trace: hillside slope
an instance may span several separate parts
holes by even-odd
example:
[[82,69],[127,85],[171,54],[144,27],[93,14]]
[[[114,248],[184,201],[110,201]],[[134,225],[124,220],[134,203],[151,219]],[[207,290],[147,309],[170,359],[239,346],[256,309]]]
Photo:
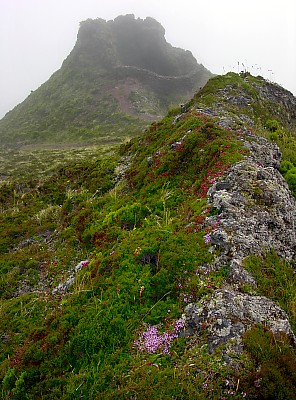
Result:
[[174,109],[162,120],[153,124],[140,136],[121,146],[120,153],[91,162],[68,165],[42,182],[3,183],[1,187],[1,247],[0,374],[3,399],[229,399],[294,399],[296,378],[295,328],[296,180],[295,98],[288,91],[259,77],[230,73],[213,78],[182,110]]
[[107,140],[114,141],[124,135],[131,135],[148,125],[149,121],[159,119],[164,116],[170,106],[191,98],[195,91],[205,84],[212,74],[196,61],[190,52],[174,47],[167,43],[164,36],[166,30],[153,18],[137,19],[132,15],[119,16],[113,21],[106,21],[102,19],[88,20],[81,23],[75,46],[59,70],[52,75],[50,79],[29,95],[27,99],[8,113],[0,122],[0,144],[11,147],[47,143],[100,143]]

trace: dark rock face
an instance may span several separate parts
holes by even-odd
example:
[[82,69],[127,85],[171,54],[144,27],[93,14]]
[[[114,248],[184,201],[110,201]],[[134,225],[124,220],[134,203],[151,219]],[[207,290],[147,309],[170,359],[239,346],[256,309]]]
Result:
[[[163,76],[179,76],[189,74],[197,68],[197,63],[191,52],[173,47],[166,42],[165,37],[165,30],[160,23],[154,19],[149,17],[143,20],[139,18],[135,19],[134,15],[119,16],[113,20],[107,21],[100,19],[93,20],[89,19],[81,23],[76,45],[68,61],[78,65],[87,66],[91,64],[98,64],[105,67],[124,66],[131,66],[150,71]],[[87,53],[87,57],[83,56]]]
[[78,131],[93,130],[91,140],[101,142],[103,136],[113,132],[115,137],[127,130],[132,134],[147,126],[147,122],[158,120],[166,114],[170,105],[183,103],[189,100],[197,90],[205,84],[212,75],[203,65],[199,64],[190,52],[173,46],[166,42],[164,28],[154,18],[137,19],[132,15],[126,15],[107,22],[103,19],[87,20],[81,23],[75,46],[58,71],[46,82],[0,121],[0,135],[2,143],[13,147],[18,143],[20,147],[25,144],[47,142],[54,135],[66,141],[74,141],[70,131],[77,132],[79,142],[89,142],[87,131],[84,138]]
[[177,96],[192,95],[197,88],[204,85],[211,75],[202,65],[198,64],[191,52],[171,46],[165,39],[165,30],[159,22],[149,17],[143,20],[139,18],[135,19],[133,14],[118,17],[113,20],[107,21],[100,19],[93,20],[89,19],[81,23],[76,45],[65,63],[74,67],[90,68],[89,67],[113,69],[119,83],[128,79],[132,79],[138,82],[139,88],[143,85],[149,87],[159,95],[166,96]]
[[228,190],[232,187],[231,186],[230,182],[224,181],[220,181],[222,182],[217,182],[215,187],[216,189],[216,191],[224,190]]
[[267,100],[272,104],[280,104],[282,108],[286,112],[278,112],[278,115],[282,118],[284,117],[287,123],[296,122],[296,99],[292,93],[278,85],[273,84],[269,84],[265,86],[254,85],[259,92],[261,97]]

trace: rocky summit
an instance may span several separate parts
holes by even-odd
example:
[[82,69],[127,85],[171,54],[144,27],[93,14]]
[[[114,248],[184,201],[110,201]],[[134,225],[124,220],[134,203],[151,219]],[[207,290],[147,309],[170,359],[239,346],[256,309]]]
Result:
[[75,46],[58,71],[53,74],[50,79],[29,95],[27,99],[6,115],[0,122],[0,144],[9,147],[21,147],[27,145],[56,144],[99,143],[117,141],[124,136],[134,134],[154,120],[162,118],[171,106],[189,100],[198,89],[203,86],[212,75],[206,68],[199,64],[190,52],[170,45],[165,38],[165,31],[161,24],[152,18],[135,19],[134,15],[125,15],[106,22],[102,19],[88,20],[81,22]]
[[[141,133],[112,151],[95,158],[68,162],[39,179],[5,180],[0,185],[0,247],[1,251],[0,312],[0,378],[2,399],[127,399],[131,400],[162,399],[295,399],[296,369],[296,287],[295,283],[296,233],[296,98],[284,88],[244,71],[214,77],[185,104],[171,109],[164,118],[153,123]],[[163,37],[163,29],[153,20],[139,21],[130,16],[111,22],[85,21],[78,42],[64,67],[86,68],[94,62],[82,53],[87,46],[95,47],[96,37],[104,34],[113,45],[91,53],[104,70],[104,60],[115,67],[120,77],[131,72],[144,73],[142,58],[135,57],[131,67],[114,42],[116,29],[120,32],[120,23],[127,18],[140,29],[151,29],[157,37]],[[149,73],[157,81],[167,66],[150,62]],[[169,82],[180,73],[176,63],[171,65]],[[117,36],[132,46],[127,33]],[[188,74],[193,64],[191,56],[185,69]],[[102,53],[111,59],[100,58]]]

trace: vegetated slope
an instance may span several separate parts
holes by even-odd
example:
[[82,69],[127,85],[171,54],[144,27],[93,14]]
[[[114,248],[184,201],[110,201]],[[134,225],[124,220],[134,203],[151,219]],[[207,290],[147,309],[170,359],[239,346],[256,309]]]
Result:
[[76,44],[60,69],[38,89],[30,94],[27,99],[8,113],[0,122],[0,144],[8,146],[22,146],[27,144],[54,143],[98,143],[116,141],[123,136],[131,136],[148,125],[148,121],[159,119],[167,112],[169,106],[191,98],[195,91],[205,84],[212,74],[196,61],[190,52],[174,47],[167,43],[164,36],[166,30],[153,18],[135,19],[134,15],[125,15],[110,21],[99,19],[93,20],[89,19],[81,23]]
[[[258,77],[230,73],[212,79],[194,98],[183,113],[176,109],[120,149],[121,153],[108,159],[67,166],[43,182],[3,183],[1,189],[1,252],[1,343],[0,376],[3,399],[76,399],[84,397],[90,399],[214,399],[230,398],[273,399],[295,398],[295,273],[295,223],[296,219],[295,188],[295,99],[289,92]],[[279,170],[287,177],[290,190]]]

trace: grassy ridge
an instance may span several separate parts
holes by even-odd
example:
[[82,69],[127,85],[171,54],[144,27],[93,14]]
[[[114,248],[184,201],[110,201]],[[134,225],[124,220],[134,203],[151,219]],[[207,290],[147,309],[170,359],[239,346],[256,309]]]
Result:
[[[276,393],[273,398],[293,398],[295,352],[284,337],[279,342],[261,327],[256,328],[245,337],[246,348],[239,358],[240,370],[232,369],[225,363],[222,346],[213,355],[208,353],[206,331],[193,338],[175,338],[182,330],[182,311],[188,302],[199,302],[225,283],[228,275],[228,266],[214,273],[205,266],[215,258],[205,239],[204,219],[214,212],[206,203],[207,189],[233,164],[248,154],[236,132],[218,127],[214,118],[199,114],[193,102],[188,111],[176,120],[179,110],[172,110],[162,121],[153,124],[140,137],[122,145],[119,152],[92,158],[93,153],[84,161],[62,165],[52,176],[19,187],[20,183],[10,182],[1,186],[0,243],[1,252],[0,367],[2,399],[150,399],[270,398],[270,393]],[[261,260],[252,260],[252,273],[260,274]],[[75,279],[65,290],[57,289],[59,284],[67,281],[72,275]],[[281,304],[285,287],[284,283],[274,298]],[[225,77],[217,77],[211,84],[224,86]],[[261,377],[264,383],[260,389],[255,389],[254,382]],[[271,254],[265,263],[271,266],[277,257]],[[264,354],[255,345],[259,334]],[[268,283],[261,282],[260,293],[264,294]],[[293,307],[282,306],[293,317]],[[258,375],[258,363],[267,367]],[[283,267],[278,259],[278,271]],[[82,260],[81,269],[74,272]],[[291,265],[285,265],[290,275]],[[267,391],[271,381],[273,391]],[[288,135],[288,128],[280,128]]]

